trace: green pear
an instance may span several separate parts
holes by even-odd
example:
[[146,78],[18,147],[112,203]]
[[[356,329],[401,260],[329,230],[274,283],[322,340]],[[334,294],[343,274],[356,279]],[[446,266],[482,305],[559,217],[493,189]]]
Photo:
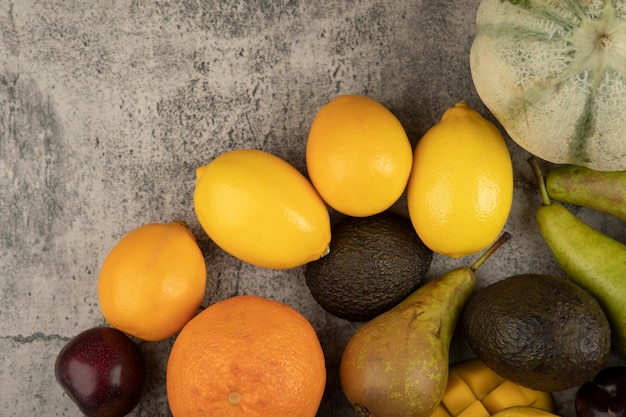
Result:
[[564,206],[551,200],[546,189],[543,175],[536,159],[532,158],[528,160],[533,168],[541,192],[542,206],[536,211],[536,221],[540,232],[549,248],[565,273],[571,280],[589,292],[595,297],[609,319],[614,347],[626,355],[626,283],[626,245],[596,230],[578,218]]
[[474,289],[476,269],[504,242],[510,238],[506,231],[484,254],[469,267],[460,267],[430,281],[419,288],[396,306],[366,323],[351,337],[343,353],[340,366],[340,378],[344,393],[361,417],[429,417],[441,400],[447,386],[450,343],[461,313]]
[[571,165],[564,165],[551,170],[546,176],[546,186],[548,194],[552,199],[565,203],[569,203],[594,209],[612,215],[626,221],[626,171],[598,171],[583,167]]

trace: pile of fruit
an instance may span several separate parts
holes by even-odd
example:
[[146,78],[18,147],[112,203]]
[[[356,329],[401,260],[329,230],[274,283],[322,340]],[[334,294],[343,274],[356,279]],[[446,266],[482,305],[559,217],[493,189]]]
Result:
[[[471,62],[479,93],[513,139],[526,143],[534,156],[529,159],[543,203],[535,212],[538,229],[567,278],[534,274],[512,276],[476,291],[474,272],[511,237],[504,229],[513,201],[513,169],[507,145],[498,128],[462,101],[455,105],[412,147],[400,121],[379,102],[361,95],[340,95],[321,108],[312,122],[306,145],[306,176],[280,157],[259,149],[230,149],[197,169],[193,204],[198,221],[210,239],[225,252],[258,268],[286,269],[302,267],[313,298],[331,315],[363,323],[349,341],[341,359],[340,380],[345,395],[361,417],[550,417],[558,413],[550,393],[577,387],[575,407],[579,417],[625,414],[626,402],[620,393],[626,383],[626,367],[604,367],[611,349],[626,355],[626,307],[619,291],[626,261],[626,246],[583,223],[563,203],[588,207],[626,220],[626,179],[622,138],[613,156],[600,157],[596,148],[574,148],[569,137],[553,160],[555,143],[537,146],[535,126],[527,131],[518,115],[504,114],[515,107],[501,107],[501,91],[488,90],[482,82],[488,63],[504,55],[490,51],[507,32],[490,33],[487,29],[478,32]],[[173,417],[230,416],[316,416],[327,383],[324,353],[314,329],[302,314],[287,304],[253,295],[237,295],[198,310],[206,292],[206,259],[185,221],[165,224],[145,224],[130,231],[111,250],[101,268],[98,283],[99,306],[110,327],[91,328],[76,336],[59,353],[55,367],[56,379],[86,416],[125,416],[135,408],[145,391],[148,370],[135,339],[150,342],[176,337],[167,364],[167,397]],[[479,28],[514,11],[521,25],[515,33],[523,33],[526,14],[544,13],[543,19],[556,20],[549,3],[484,0],[479,13]],[[479,255],[474,262],[424,282],[434,255],[457,258]],[[548,93],[539,94],[538,83],[521,92],[528,113],[524,123],[545,112]],[[460,330],[477,357],[453,365],[448,361],[452,337]],[[408,217],[397,213],[392,208],[406,192]],[[544,174],[537,157],[564,164]],[[581,26],[590,24],[579,8],[572,12]],[[612,25],[620,12],[607,5],[606,14]],[[340,221],[331,223],[332,212],[339,214]],[[594,141],[596,132],[583,131]],[[561,12],[561,22],[572,17]]]

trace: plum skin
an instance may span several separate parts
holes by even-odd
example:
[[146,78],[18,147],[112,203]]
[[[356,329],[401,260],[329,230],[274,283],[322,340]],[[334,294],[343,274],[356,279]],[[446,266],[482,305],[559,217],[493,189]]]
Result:
[[580,386],[575,395],[575,406],[577,417],[626,417],[626,366],[613,366],[601,370],[592,380]]
[[55,365],[55,376],[57,381],[86,417],[122,417],[131,412],[138,404],[146,388],[147,380],[147,367],[142,353],[138,345],[122,332],[111,327],[95,327],[84,331],[73,338],[59,352]]

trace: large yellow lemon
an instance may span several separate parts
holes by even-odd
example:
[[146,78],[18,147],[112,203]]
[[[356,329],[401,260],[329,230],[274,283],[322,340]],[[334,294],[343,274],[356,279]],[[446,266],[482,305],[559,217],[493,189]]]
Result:
[[206,165],[197,168],[194,198],[194,207],[199,222],[210,238],[222,249],[241,260],[254,265],[275,269],[286,269],[300,266],[318,259],[327,252],[330,240],[330,219],[327,207],[310,182],[294,167],[286,161],[268,152],[251,149],[239,149],[225,152]]
[[476,111],[461,102],[446,111],[439,122],[426,132],[416,146],[412,171],[407,190],[409,214],[416,232],[426,245],[435,252],[457,258],[477,252],[486,248],[496,239],[506,223],[511,208],[513,193],[513,175],[510,154],[501,133],[494,124],[484,118]]
[[321,108],[313,120],[307,140],[306,151],[307,171],[312,183],[329,206],[341,213],[356,217],[364,217],[382,212],[395,203],[404,192],[410,174],[413,155],[412,148],[404,129],[399,120],[385,106],[370,98],[359,95],[343,95],[334,99]]

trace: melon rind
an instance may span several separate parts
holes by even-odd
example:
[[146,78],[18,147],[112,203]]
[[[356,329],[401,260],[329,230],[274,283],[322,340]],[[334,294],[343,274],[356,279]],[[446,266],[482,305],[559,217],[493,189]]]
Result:
[[470,54],[471,75],[478,95],[513,140],[529,152],[549,162],[579,165],[602,171],[626,170],[626,0],[607,1],[603,0],[481,0],[476,17],[476,31]]

